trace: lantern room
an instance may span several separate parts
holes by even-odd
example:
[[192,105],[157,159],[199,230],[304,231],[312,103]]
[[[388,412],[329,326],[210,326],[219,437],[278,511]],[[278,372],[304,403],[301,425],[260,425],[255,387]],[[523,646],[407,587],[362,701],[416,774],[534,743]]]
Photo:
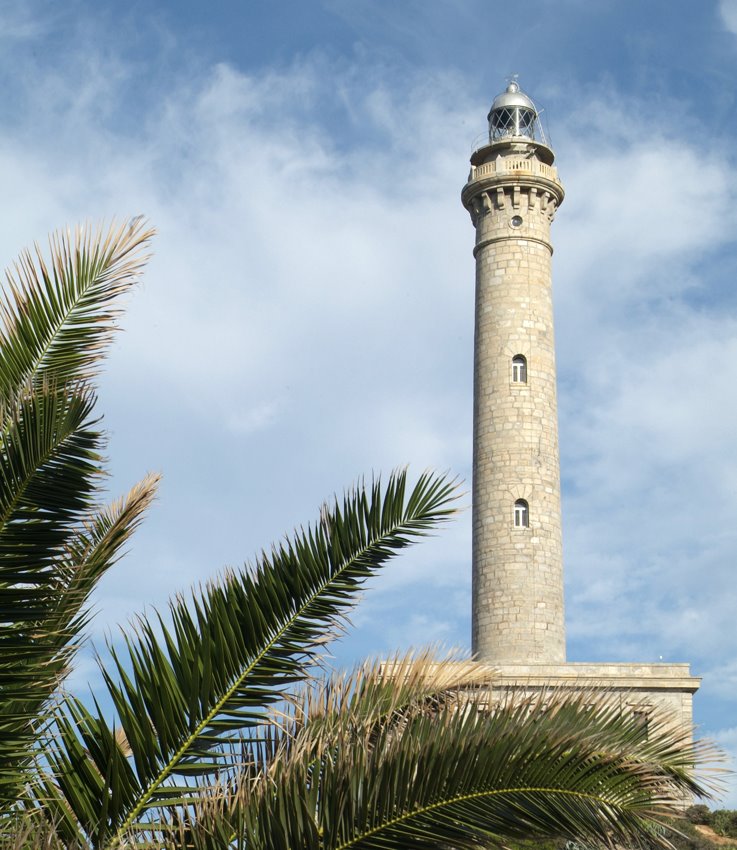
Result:
[[544,141],[539,124],[539,114],[533,102],[525,93],[521,91],[518,83],[513,79],[508,85],[505,91],[495,98],[488,116],[489,126],[489,142],[493,143],[509,138],[524,138],[535,141]]

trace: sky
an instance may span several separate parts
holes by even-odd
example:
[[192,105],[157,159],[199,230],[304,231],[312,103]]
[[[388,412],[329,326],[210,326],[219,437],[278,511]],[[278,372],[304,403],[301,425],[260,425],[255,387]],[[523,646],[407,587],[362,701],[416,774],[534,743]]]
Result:
[[[112,497],[126,490],[151,469],[164,475],[158,499],[130,550],[99,587],[92,633],[98,647],[118,624],[230,566],[239,566],[294,528],[317,517],[322,501],[360,479],[404,465],[450,471],[471,486],[473,227],[459,200],[471,152],[485,133],[488,107],[513,73],[542,109],[566,195],[552,228],[569,661],[687,661],[703,682],[693,704],[698,731],[737,754],[737,134],[737,0],[403,0],[231,0],[111,3],[106,0],[0,0],[0,244],[4,264],[60,226],[145,215],[158,229],[151,264],[133,297],[101,382],[99,406],[108,430]],[[348,636],[333,649],[337,664],[431,643],[470,646],[470,512],[467,508],[454,524],[399,559],[366,591]],[[74,682],[96,678],[90,654],[81,657]],[[737,782],[731,780],[721,804],[737,809]]]

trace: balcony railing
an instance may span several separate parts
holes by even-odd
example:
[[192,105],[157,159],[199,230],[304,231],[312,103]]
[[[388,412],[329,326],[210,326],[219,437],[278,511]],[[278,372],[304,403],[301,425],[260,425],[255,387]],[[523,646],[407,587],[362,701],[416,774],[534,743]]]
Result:
[[512,157],[502,157],[477,166],[472,166],[468,181],[499,173],[508,173],[520,171],[545,177],[548,179],[557,181],[557,169],[553,166],[546,165],[538,160]]

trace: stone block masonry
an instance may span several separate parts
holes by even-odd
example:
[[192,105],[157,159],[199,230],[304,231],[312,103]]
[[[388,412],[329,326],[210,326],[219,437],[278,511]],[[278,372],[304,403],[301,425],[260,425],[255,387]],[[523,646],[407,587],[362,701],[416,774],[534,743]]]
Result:
[[[473,589],[473,648],[480,660],[495,664],[526,663],[562,663],[565,659],[560,487],[552,292],[550,224],[564,193],[553,168],[531,158],[521,170],[518,154],[502,155],[496,149],[494,161],[474,167],[462,197],[476,226],[476,298],[474,370]],[[524,372],[515,371],[514,362],[523,358]]]

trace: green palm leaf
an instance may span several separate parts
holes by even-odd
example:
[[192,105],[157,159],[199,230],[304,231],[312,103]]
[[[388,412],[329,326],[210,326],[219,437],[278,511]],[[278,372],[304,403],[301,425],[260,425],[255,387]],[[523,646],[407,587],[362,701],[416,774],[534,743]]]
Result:
[[[55,577],[49,566],[91,506],[99,475],[101,434],[94,427],[92,416],[94,397],[88,392],[70,394],[51,388],[40,388],[20,400],[4,432],[0,434],[0,582],[20,586],[46,584]],[[13,619],[38,619],[35,610],[31,607],[24,610],[13,609],[3,612]]]
[[134,284],[146,259],[139,251],[154,234],[142,221],[130,225],[112,226],[105,232],[88,228],[78,229],[73,237],[69,231],[51,236],[51,260],[47,264],[37,246],[34,253],[24,252],[12,271],[6,272],[7,289],[0,301],[0,319],[4,326],[0,336],[0,400],[12,405],[20,389],[28,385],[37,386],[50,376],[58,386],[79,380],[89,380],[96,372],[96,366],[104,355],[121,311],[118,299]]
[[150,473],[122,497],[92,514],[67,542],[60,556],[55,559],[54,566],[58,596],[55,610],[56,626],[49,630],[58,633],[66,629],[79,636],[88,623],[90,613],[84,606],[92,591],[101,577],[118,561],[126,544],[140,524],[145,513],[155,498],[160,476]]
[[424,535],[452,514],[453,485],[438,477],[425,475],[408,494],[405,471],[392,476],[383,492],[378,481],[369,490],[358,489],[322,513],[321,521],[262,556],[252,570],[229,574],[192,600],[175,599],[170,606],[171,622],[139,620],[136,634],[127,636],[124,654],[113,651],[114,673],[102,671],[131,753],[131,760],[122,757],[113,733],[101,712],[90,713],[78,700],[68,700],[66,712],[58,721],[63,747],[51,752],[49,758],[65,800],[96,847],[116,846],[127,830],[137,824],[144,826],[154,810],[186,804],[197,798],[199,784],[227,774],[235,766],[233,743],[241,742],[251,728],[265,722],[267,707],[283,698],[285,688],[305,676],[308,665],[352,605],[365,580],[413,540]]
[[568,837],[587,843],[664,844],[665,838],[652,826],[691,795],[709,792],[692,767],[706,751],[691,744],[690,733],[651,722],[648,735],[615,704],[586,695],[531,701],[500,700],[486,680],[487,670],[467,662],[396,658],[294,693],[293,685],[306,679],[323,644],[339,630],[363,583],[402,549],[452,514],[453,486],[441,478],[425,475],[409,493],[404,472],[392,477],[387,487],[360,488],[322,513],[319,523],[262,555],[250,570],[229,573],[191,599],[174,599],[166,616],[141,617],[101,672],[108,691],[101,707],[67,695],[50,711],[50,697],[63,678],[89,618],[88,595],[117,557],[154,495],[155,478],[147,478],[119,503],[99,509],[100,444],[90,384],[120,315],[119,298],[135,281],[150,232],[137,224],[53,237],[51,262],[26,252],[8,276],[8,293],[0,302],[0,572],[0,845],[20,848],[108,850],[125,846],[294,850],[496,847],[507,839]]

